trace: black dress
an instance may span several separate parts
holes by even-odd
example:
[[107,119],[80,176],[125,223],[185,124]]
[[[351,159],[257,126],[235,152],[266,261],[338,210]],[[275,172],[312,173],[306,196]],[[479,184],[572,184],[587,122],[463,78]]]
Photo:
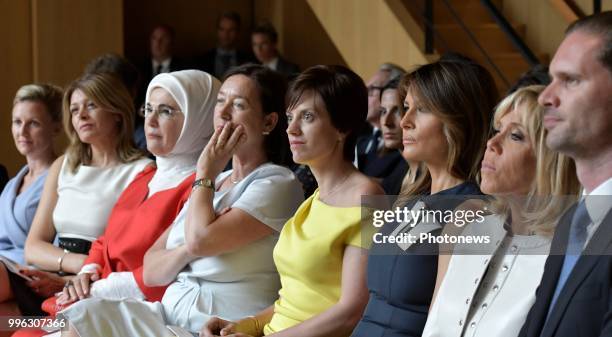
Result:
[[[405,251],[397,247],[397,251],[390,253],[386,243],[385,252],[381,253],[383,244],[373,244],[369,257],[367,271],[367,282],[369,293],[369,301],[361,320],[353,332],[351,337],[404,337],[411,336],[420,337],[424,327],[436,282],[438,257],[436,244],[423,243],[417,245],[413,245]],[[424,196],[417,198],[426,204],[428,209],[442,210],[455,208],[471,196],[483,195],[475,183],[467,182],[429,196]],[[381,233],[388,234],[394,229],[395,225],[382,227]],[[439,235],[441,230],[433,231],[432,235]],[[417,199],[407,204],[410,209]]]

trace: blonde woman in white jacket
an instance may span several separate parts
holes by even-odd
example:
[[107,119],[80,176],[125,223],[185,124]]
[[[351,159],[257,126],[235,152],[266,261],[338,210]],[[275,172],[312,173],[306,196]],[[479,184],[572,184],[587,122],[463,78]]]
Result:
[[481,191],[494,197],[487,204],[468,207],[486,209],[488,213],[481,222],[474,222],[464,227],[460,235],[480,235],[489,237],[489,244],[455,245],[451,255],[443,253],[439,256],[438,273],[434,298],[423,334],[424,337],[494,336],[499,337],[513,337],[517,336],[535,299],[535,291],[540,282],[555,226],[568,205],[577,199],[580,189],[572,160],[547,148],[544,141],[546,131],[542,124],[544,110],[536,101],[545,86],[529,86],[518,90],[504,99],[496,109],[494,117],[494,132],[488,142],[481,169]]

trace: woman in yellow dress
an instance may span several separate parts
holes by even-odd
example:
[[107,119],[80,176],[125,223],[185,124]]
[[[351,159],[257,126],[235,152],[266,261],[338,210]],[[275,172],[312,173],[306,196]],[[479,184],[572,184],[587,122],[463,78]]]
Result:
[[361,196],[383,194],[382,189],[372,180],[358,171],[352,164],[356,139],[359,131],[364,126],[367,113],[367,89],[358,75],[346,68],[339,66],[316,66],[306,70],[296,78],[289,89],[287,114],[289,125],[287,131],[295,163],[308,165],[317,181],[319,189],[299,207],[296,213],[284,226],[274,252],[274,260],[280,275],[282,287],[274,305],[253,316],[232,322],[218,318],[211,319],[202,329],[202,336],[260,336],[264,335],[300,337],[311,336],[348,336],[360,318],[368,298],[365,276],[369,238],[361,236]]

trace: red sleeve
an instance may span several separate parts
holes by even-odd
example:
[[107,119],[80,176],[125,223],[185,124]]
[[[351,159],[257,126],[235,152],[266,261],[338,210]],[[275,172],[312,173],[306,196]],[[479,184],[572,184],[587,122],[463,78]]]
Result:
[[105,265],[104,252],[104,245],[105,239],[104,235],[102,235],[92,243],[88,256],[83,265],[94,263],[100,265],[103,270]]
[[153,302],[157,301],[161,301],[161,300],[168,285],[164,286],[154,287],[149,287],[144,284],[143,275],[143,266],[141,266],[136,269],[133,272],[134,277],[140,289],[145,296],[147,301]]

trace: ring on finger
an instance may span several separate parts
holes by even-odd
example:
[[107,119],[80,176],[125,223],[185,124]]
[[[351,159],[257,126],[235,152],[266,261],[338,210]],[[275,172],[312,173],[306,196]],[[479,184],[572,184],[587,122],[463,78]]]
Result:
[[68,288],[73,285],[73,284],[72,280],[69,280],[65,283],[64,288]]

